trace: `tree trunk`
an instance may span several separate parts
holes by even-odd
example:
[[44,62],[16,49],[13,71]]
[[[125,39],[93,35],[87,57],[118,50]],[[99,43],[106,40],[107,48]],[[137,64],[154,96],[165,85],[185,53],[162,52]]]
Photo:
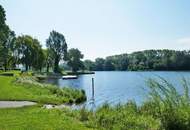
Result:
[[7,65],[5,63],[4,68],[5,73],[7,70]]
[[26,64],[25,67],[25,71],[28,71],[28,64]]
[[7,69],[7,61],[8,60],[4,59],[4,70],[6,73]]
[[49,64],[47,64],[46,72],[48,73],[49,71]]
[[57,73],[59,72],[59,58],[57,57],[55,58],[54,67],[54,72]]

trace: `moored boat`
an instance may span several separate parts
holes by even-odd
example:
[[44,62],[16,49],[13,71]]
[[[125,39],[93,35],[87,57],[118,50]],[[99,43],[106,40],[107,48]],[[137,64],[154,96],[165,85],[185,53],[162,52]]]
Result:
[[62,79],[75,79],[79,78],[75,75],[65,75],[67,76],[62,76]]

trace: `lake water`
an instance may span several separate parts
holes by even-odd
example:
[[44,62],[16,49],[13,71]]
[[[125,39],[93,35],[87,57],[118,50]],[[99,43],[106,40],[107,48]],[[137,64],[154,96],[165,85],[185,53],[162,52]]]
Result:
[[148,78],[158,78],[158,76],[160,76],[166,79],[177,87],[177,88],[180,92],[182,90],[182,86],[180,84],[182,77],[185,77],[186,79],[190,79],[190,72],[168,72],[164,71],[164,72],[160,71],[143,72],[139,72],[117,71],[113,71],[107,72],[109,71],[105,71],[101,72],[95,72],[95,74],[89,75],[81,75],[76,79],[67,80],[59,79],[49,79],[44,82],[49,83],[57,85],[61,87],[68,86],[79,89],[84,89],[86,93],[87,97],[87,101],[86,104],[89,104],[89,102],[92,96],[92,78],[94,78],[95,90],[95,96],[94,94],[95,102],[94,101],[96,107],[106,102],[112,104],[124,103],[130,100],[134,100],[138,103],[136,104],[141,104],[147,97],[147,91],[145,90],[147,86],[146,82]]

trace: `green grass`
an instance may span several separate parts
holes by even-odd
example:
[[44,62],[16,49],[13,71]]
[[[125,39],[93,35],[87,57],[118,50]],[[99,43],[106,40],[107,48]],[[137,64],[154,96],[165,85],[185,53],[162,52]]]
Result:
[[32,107],[28,107],[9,109],[0,109],[0,130],[93,130],[91,129],[86,127],[82,122],[75,118],[68,115],[69,110],[62,109],[64,110],[52,109],[50,110],[44,109],[38,106],[34,106]]
[[35,78],[33,78],[30,76],[13,76],[15,77],[0,76],[0,84],[1,82],[0,89],[0,100],[22,100],[35,101],[39,103],[61,104],[64,103],[80,103],[86,100],[86,97],[84,91],[80,90],[77,90],[69,88],[64,88],[62,89],[55,86],[42,84],[37,82],[36,82]]

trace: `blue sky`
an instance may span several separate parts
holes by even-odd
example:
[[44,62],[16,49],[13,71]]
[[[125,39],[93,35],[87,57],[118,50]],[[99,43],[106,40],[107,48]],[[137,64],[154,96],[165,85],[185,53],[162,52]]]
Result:
[[32,35],[33,37],[38,38],[45,48],[45,41],[48,37],[51,30],[55,30],[61,33],[65,36],[69,48],[79,48],[85,56],[85,59],[94,59],[97,57],[105,57],[111,55],[142,50],[149,49],[175,49],[177,50],[190,49],[190,0],[0,0],[0,4],[5,8],[7,17],[7,23],[11,29],[15,31],[17,35],[26,34]]

